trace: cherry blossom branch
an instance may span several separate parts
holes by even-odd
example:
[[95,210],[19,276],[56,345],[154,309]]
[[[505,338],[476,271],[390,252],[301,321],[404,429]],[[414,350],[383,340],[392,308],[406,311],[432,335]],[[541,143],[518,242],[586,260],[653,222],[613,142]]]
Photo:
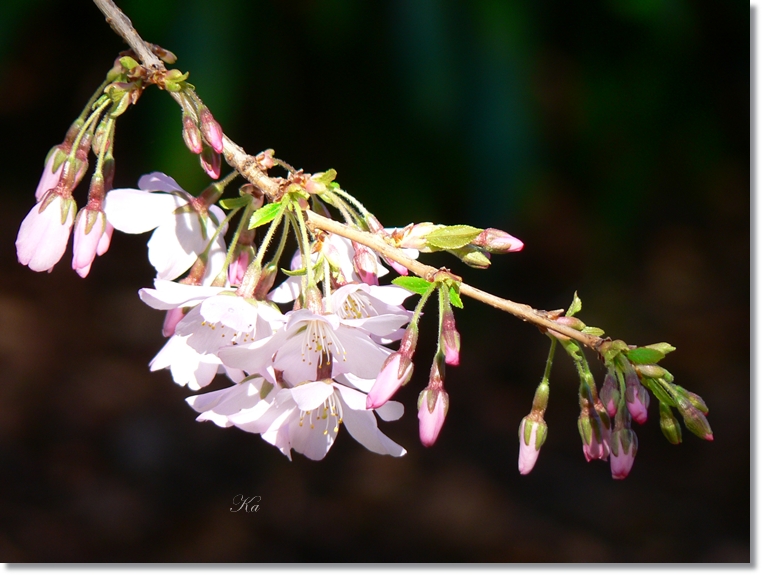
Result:
[[[372,249],[382,255],[402,265],[412,272],[428,281],[433,281],[435,274],[441,270],[408,257],[401,250],[386,243],[381,237],[349,226],[307,210],[308,223],[316,228],[340,235]],[[604,340],[599,337],[583,333],[572,328],[558,323],[549,317],[546,312],[534,309],[530,306],[504,299],[461,282],[460,287],[460,293],[511,314],[523,320],[548,329],[569,337],[596,351]]]
[[[461,282],[460,293],[511,314],[525,321],[573,339],[597,352],[604,339],[584,333],[554,321],[547,312],[534,309],[530,306],[504,299]],[[340,235],[372,249],[405,267],[417,275],[430,281],[439,270],[408,257],[399,249],[388,244],[379,236],[350,227],[307,210],[307,223],[312,227]],[[150,45],[141,38],[130,20],[112,0],[93,0],[115,32],[125,40],[152,75],[160,77],[167,72],[165,65],[154,53]],[[249,155],[238,145],[223,133],[223,154],[227,163],[272,200],[279,195],[280,186],[263,171],[254,157]],[[185,113],[198,120],[195,108],[183,93],[169,91],[170,95],[176,100]]]

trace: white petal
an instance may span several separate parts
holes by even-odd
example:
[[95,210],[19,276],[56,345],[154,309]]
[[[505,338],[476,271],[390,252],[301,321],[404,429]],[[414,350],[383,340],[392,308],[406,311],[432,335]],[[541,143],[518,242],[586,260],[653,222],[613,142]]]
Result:
[[108,222],[116,229],[125,233],[138,234],[152,230],[171,217],[175,209],[186,204],[187,200],[168,194],[152,193],[140,190],[125,188],[125,189],[112,189],[106,196],[103,206]]
[[182,192],[187,195],[187,194],[175,180],[169,176],[160,172],[152,172],[141,177],[138,182],[138,185],[141,190],[151,191],[174,192]]
[[291,441],[291,448],[304,455],[309,459],[318,461],[323,459],[330,449],[334,442],[337,434],[337,425],[334,425],[330,419],[327,428],[322,420],[311,425],[306,418],[302,423],[298,418],[293,418],[289,423],[288,429]]
[[154,283],[156,289],[146,288],[139,290],[139,295],[142,301],[154,309],[165,310],[173,309],[179,307],[185,307],[197,304],[207,298],[218,294],[227,288],[217,287],[200,286],[181,284],[173,281],[156,279]]
[[[376,420],[372,411],[351,409],[347,401],[343,414],[343,422],[347,430],[354,439],[371,451],[382,454],[388,454],[399,457],[405,454],[406,450],[387,437],[378,429]],[[336,388],[339,392],[342,400],[348,400],[356,403],[350,397],[359,392],[337,385]]]
[[333,384],[322,381],[316,381],[302,384],[290,389],[292,397],[300,410],[305,411],[313,410],[324,403],[334,392]]
[[404,413],[404,406],[402,403],[390,400],[380,407],[375,409],[376,414],[384,421],[397,421]]

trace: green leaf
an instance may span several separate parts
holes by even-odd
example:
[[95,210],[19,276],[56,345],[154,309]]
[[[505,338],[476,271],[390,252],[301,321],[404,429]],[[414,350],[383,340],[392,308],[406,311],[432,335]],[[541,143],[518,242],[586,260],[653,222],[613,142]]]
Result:
[[422,295],[431,289],[432,283],[422,278],[411,276],[399,276],[392,281],[392,283],[415,293]]
[[230,210],[237,208],[243,207],[249,204],[251,200],[251,196],[247,195],[242,197],[234,198],[223,199],[218,202],[223,209]]
[[661,351],[651,348],[645,347],[641,347],[626,351],[625,354],[630,361],[635,364],[655,364],[665,357]]
[[252,229],[268,223],[276,217],[283,208],[283,204],[278,202],[274,203],[271,203],[264,206],[255,211],[252,215],[249,224],[248,229]]
[[582,309],[582,304],[581,300],[578,296],[577,292],[575,291],[572,303],[568,309],[565,314],[568,317],[572,317]]
[[676,350],[676,348],[668,343],[664,342],[652,344],[645,346],[647,348],[656,350],[660,352],[664,355]]
[[603,336],[605,332],[600,328],[589,326],[587,326],[581,330],[581,332],[587,334],[599,337]]
[[463,304],[459,294],[459,290],[454,286],[449,286],[449,295],[451,303],[456,307],[461,309],[463,308]]
[[434,231],[426,235],[425,239],[428,244],[433,247],[447,250],[460,248],[467,245],[473,241],[483,230],[466,225],[455,225],[453,226],[445,226]]
[[321,183],[327,185],[333,181],[336,177],[337,173],[335,169],[330,169],[325,172],[313,174],[312,179],[316,182]]
[[301,276],[306,275],[306,268],[301,268],[294,270],[287,270],[283,268],[280,268],[282,272],[286,275],[291,277],[296,276]]

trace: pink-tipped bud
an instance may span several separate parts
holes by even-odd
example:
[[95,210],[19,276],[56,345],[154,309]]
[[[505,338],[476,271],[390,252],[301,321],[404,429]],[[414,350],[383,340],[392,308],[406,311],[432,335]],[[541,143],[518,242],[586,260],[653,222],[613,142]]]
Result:
[[678,410],[682,416],[685,424],[689,431],[701,438],[709,441],[713,441],[713,433],[707,419],[701,411],[695,407],[684,397],[678,396],[676,400]]
[[390,355],[384,363],[379,374],[366,399],[366,409],[375,409],[385,404],[396,392],[400,387],[408,382],[412,375],[413,369],[413,362],[398,351]]
[[182,117],[182,123],[183,127],[182,134],[184,142],[190,151],[194,154],[200,154],[203,150],[202,135],[194,119],[188,114],[184,113]]
[[228,279],[231,286],[239,286],[242,282],[244,276],[250,262],[251,256],[250,249],[244,248],[246,249],[241,250],[237,257],[233,259],[228,269]]
[[611,449],[610,466],[613,479],[624,479],[630,472],[637,452],[638,444],[638,440],[636,434],[630,429],[624,428],[613,432],[611,438]]
[[199,155],[200,163],[205,172],[213,179],[217,179],[220,177],[221,169],[221,159],[220,154],[215,151],[211,148],[207,146],[203,146],[202,153]]
[[487,228],[480,233],[478,237],[471,242],[472,244],[483,248],[491,253],[500,254],[519,251],[523,249],[524,245],[522,241],[504,231],[492,228]]
[[519,430],[520,449],[519,454],[518,467],[520,474],[525,475],[531,472],[537,461],[540,449],[546,440],[548,427],[541,415],[536,421],[531,414],[522,419]]
[[421,443],[426,447],[430,447],[435,443],[442,428],[449,406],[449,396],[444,389],[438,388],[426,388],[420,393],[418,401],[419,434]]
[[360,278],[361,282],[370,285],[378,285],[378,280],[376,259],[368,248],[355,242],[351,242],[354,249],[353,263],[355,270]]
[[28,266],[34,271],[51,271],[54,266],[62,257],[67,245],[77,209],[75,201],[71,198],[65,198],[51,191],[46,194],[41,201],[34,206],[22,222],[17,237],[16,244],[18,261],[22,264]]
[[441,335],[445,356],[445,364],[455,366],[459,365],[459,354],[461,341],[459,333],[456,328],[454,314],[452,309],[446,309],[443,314],[442,325],[442,331]]
[[207,142],[212,148],[216,152],[220,155],[223,151],[223,132],[219,123],[216,121],[207,107],[203,106],[199,111],[199,116],[200,130]]
[[170,337],[174,334],[177,325],[186,314],[183,310],[183,308],[175,308],[167,311],[162,330],[162,335],[165,337]]
[[610,452],[610,429],[601,419],[599,415],[595,410],[583,409],[578,420],[578,427],[583,443],[583,452],[588,462],[594,459],[606,460]]
[[[88,274],[96,255],[101,255],[107,251],[110,241],[110,235],[105,214],[102,210],[85,207],[78,214],[74,226],[72,267],[80,277],[85,278]],[[105,249],[103,246],[105,235]]]
[[626,390],[625,395],[627,408],[633,420],[640,424],[646,423],[648,415],[647,411],[650,401],[650,397],[646,389],[641,385],[637,374],[629,363],[625,371],[625,378]]

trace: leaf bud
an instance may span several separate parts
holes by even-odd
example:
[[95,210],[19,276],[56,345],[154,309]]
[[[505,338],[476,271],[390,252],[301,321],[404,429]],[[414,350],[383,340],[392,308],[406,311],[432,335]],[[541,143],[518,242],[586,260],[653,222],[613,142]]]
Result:
[[652,364],[647,364],[643,365],[639,365],[635,366],[636,371],[640,376],[655,379],[663,378],[666,374],[666,370],[658,365]]
[[469,266],[478,269],[487,269],[491,263],[489,258],[489,254],[485,253],[478,248],[471,246],[467,246],[455,249],[447,250]]

